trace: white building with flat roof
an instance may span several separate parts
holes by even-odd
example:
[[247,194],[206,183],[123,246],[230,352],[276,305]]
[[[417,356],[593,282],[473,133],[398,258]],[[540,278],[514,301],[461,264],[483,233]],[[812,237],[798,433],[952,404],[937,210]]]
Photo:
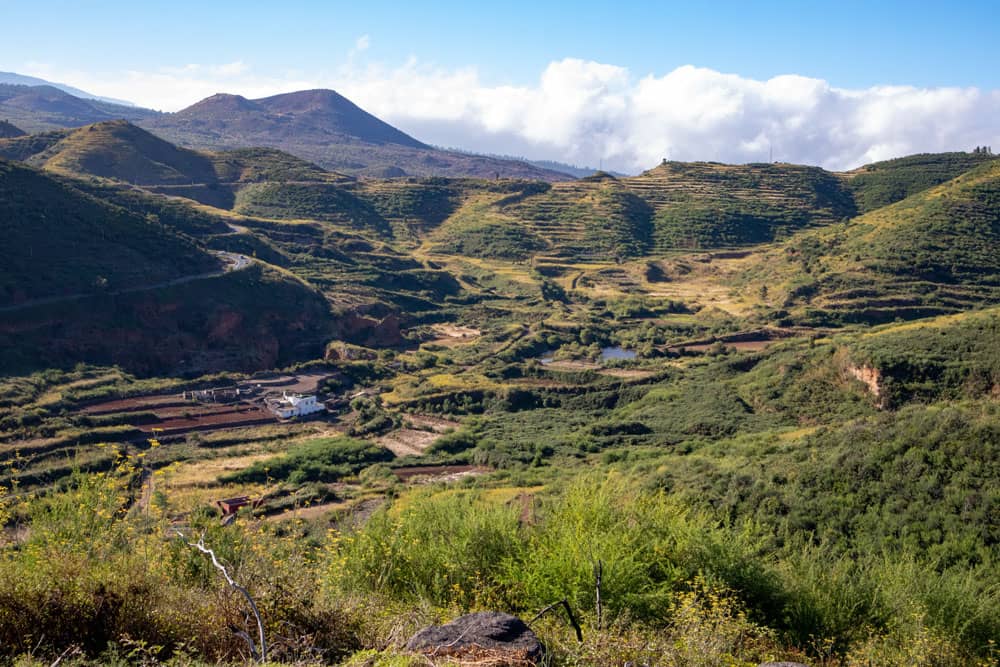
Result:
[[312,414],[324,410],[324,406],[318,402],[316,395],[309,395],[289,394],[285,393],[281,398],[269,406],[276,416],[281,419],[287,419]]

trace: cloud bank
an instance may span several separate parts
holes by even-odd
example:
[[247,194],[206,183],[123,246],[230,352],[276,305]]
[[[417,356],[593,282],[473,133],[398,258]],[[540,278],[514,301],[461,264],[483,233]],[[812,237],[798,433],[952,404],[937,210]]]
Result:
[[873,161],[919,152],[966,150],[985,143],[1000,150],[1000,91],[974,88],[887,86],[858,89],[836,88],[824,80],[787,74],[763,81],[687,65],[663,75],[637,77],[623,67],[576,59],[551,62],[532,86],[491,85],[483,81],[475,68],[449,70],[425,66],[414,58],[399,67],[357,64],[354,59],[369,47],[367,36],[359,38],[346,65],[330,73],[287,72],[279,76],[259,76],[244,62],[163,69],[150,73],[128,71],[111,78],[53,71],[39,64],[29,73],[68,82],[93,92],[167,110],[179,109],[216,92],[232,92],[254,97],[315,87],[333,87],[365,109],[426,142],[473,151],[525,156],[634,172],[656,165],[662,158],[742,163],[775,160],[818,165],[831,169],[848,169]]

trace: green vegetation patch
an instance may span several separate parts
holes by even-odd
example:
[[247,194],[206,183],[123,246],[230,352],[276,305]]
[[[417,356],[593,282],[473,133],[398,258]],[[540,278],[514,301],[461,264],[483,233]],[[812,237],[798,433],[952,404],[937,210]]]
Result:
[[485,222],[481,224],[451,228],[439,238],[442,238],[434,247],[435,252],[459,254],[471,257],[517,261],[526,260],[535,253],[546,248],[547,244],[542,238],[516,223],[506,224],[499,222]]
[[284,481],[294,484],[309,482],[332,482],[356,473],[369,465],[391,461],[395,456],[388,450],[368,442],[344,437],[315,439],[290,447],[287,454],[256,463],[246,469],[219,478],[224,483],[240,483]]
[[137,214],[87,195],[66,184],[22,165],[0,161],[0,233],[4,241],[0,246],[0,308],[39,298],[83,294],[98,294],[121,289],[154,284],[193,274],[205,273],[220,269],[218,260],[200,249],[188,238],[161,224],[152,217]]
[[847,175],[847,187],[853,192],[859,211],[863,213],[895,203],[912,195],[940,184],[976,167],[996,157],[985,153],[952,152],[936,154],[919,154],[871,164]]
[[234,210],[245,215],[285,219],[315,220],[342,224],[350,228],[371,231],[387,236],[392,236],[391,227],[372,204],[359,198],[339,185],[318,183],[298,184],[262,183],[248,185],[238,192]]

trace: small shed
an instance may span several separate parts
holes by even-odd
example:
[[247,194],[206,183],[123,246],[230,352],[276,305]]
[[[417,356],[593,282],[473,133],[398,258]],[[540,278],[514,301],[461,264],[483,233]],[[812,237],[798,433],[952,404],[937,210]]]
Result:
[[240,496],[216,501],[216,504],[220,510],[223,517],[234,515],[242,508],[247,507],[255,508],[259,506],[262,499],[252,499],[248,496]]

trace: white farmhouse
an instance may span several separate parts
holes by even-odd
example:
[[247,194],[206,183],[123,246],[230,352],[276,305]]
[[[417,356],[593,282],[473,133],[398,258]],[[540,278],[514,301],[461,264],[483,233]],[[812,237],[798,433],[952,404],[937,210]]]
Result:
[[278,418],[285,419],[312,414],[324,410],[324,406],[318,402],[316,395],[306,395],[290,394],[285,393],[280,400],[271,405],[271,409]]

